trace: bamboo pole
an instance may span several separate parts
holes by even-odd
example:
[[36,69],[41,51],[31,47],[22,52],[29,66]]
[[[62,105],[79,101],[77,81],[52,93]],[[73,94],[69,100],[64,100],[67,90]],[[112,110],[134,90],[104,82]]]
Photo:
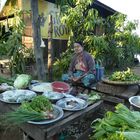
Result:
[[53,48],[52,41],[53,27],[52,19],[52,15],[49,15],[49,19],[48,34],[48,80],[51,81],[53,80],[53,76],[52,71],[53,71],[52,67],[53,63]]

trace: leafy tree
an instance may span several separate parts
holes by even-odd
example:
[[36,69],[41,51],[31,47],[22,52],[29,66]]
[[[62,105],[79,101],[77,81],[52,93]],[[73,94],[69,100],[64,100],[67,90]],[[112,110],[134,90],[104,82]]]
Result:
[[25,68],[26,62],[27,52],[31,52],[31,50],[29,51],[30,50],[23,45],[25,44],[22,44],[22,39],[23,31],[25,27],[25,25],[22,19],[23,11],[18,9],[15,9],[11,12],[14,13],[14,24],[11,31],[9,29],[9,33],[10,33],[6,40],[4,38],[5,34],[0,41],[0,45],[2,52],[1,50],[1,54],[4,58],[5,55],[9,60],[10,58],[10,65],[9,63],[11,74],[14,75],[17,73],[25,73]]
[[105,54],[107,55],[103,55],[104,59],[104,63],[105,63],[107,67],[111,68],[112,67],[117,67],[121,68],[125,67],[130,66],[133,64],[134,60],[134,54],[137,53],[140,47],[140,40],[138,36],[139,35],[133,34],[133,30],[135,30],[136,29],[138,24],[137,21],[132,22],[130,21],[126,21],[126,16],[122,14],[118,13],[108,17],[106,20],[105,25],[105,39],[108,43],[109,44]]

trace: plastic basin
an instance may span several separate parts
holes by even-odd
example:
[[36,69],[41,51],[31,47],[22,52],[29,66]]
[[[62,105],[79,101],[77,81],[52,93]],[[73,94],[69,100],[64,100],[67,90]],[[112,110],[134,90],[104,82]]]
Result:
[[61,93],[65,93],[69,91],[70,89],[70,88],[69,84],[68,84],[64,82],[58,81],[54,81],[56,82],[52,82],[52,87],[53,91],[60,92]]

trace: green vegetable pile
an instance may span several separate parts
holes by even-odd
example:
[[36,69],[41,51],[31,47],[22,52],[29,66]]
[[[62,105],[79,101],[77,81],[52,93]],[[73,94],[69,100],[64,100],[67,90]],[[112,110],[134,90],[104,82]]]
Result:
[[41,96],[41,95],[36,97],[31,101],[33,102],[26,102],[22,103],[22,105],[20,107],[21,109],[30,111],[34,111],[39,113],[47,111],[52,111],[53,109],[52,105],[48,98],[44,97],[46,96]]
[[112,74],[109,78],[109,80],[116,81],[136,81],[140,80],[140,77],[136,75],[132,72],[130,68],[126,68],[128,69],[125,71],[117,71]]
[[22,103],[22,105],[15,111],[7,113],[3,115],[1,121],[3,121],[3,124],[7,125],[11,124],[12,125],[18,125],[22,123],[24,123],[28,121],[32,121],[30,120],[36,121],[44,119],[49,119],[50,115],[51,114],[49,113],[53,111],[53,107],[50,101],[44,96],[40,95],[41,96],[37,96],[30,102],[26,102]]
[[18,89],[27,88],[29,85],[31,81],[31,76],[26,74],[21,74],[18,76],[17,77],[14,82],[14,87]]
[[100,95],[96,92],[92,92],[89,94],[88,101],[92,102],[96,102],[94,101],[101,99]]
[[116,107],[116,108],[115,112],[112,112],[108,111],[103,119],[98,119],[92,122],[91,126],[93,129],[93,135],[90,136],[90,140],[140,140],[140,112],[134,111],[130,111],[127,107],[122,104],[118,104]]

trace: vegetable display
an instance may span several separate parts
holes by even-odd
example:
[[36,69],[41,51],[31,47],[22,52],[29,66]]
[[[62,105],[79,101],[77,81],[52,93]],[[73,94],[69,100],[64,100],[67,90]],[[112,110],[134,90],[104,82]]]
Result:
[[132,72],[130,68],[126,68],[128,69],[125,71],[117,71],[112,74],[109,78],[109,80],[116,81],[139,81],[140,79],[140,77],[136,75]]
[[14,84],[14,86],[16,89],[20,89],[27,88],[29,85],[31,81],[31,76],[26,74],[21,74],[15,79]]
[[15,111],[4,114],[3,117],[4,123],[9,124],[7,125],[11,124],[14,125],[18,125],[22,123],[24,123],[28,121],[37,121],[45,119],[52,119],[54,117],[53,114],[53,107],[51,103],[45,96],[39,95],[40,96],[36,96],[31,102],[26,102],[22,103],[22,105]]
[[90,137],[90,140],[139,140],[140,138],[140,112],[134,111],[130,111],[127,107],[122,104],[118,104],[116,107],[116,108],[115,112],[112,112],[108,111],[103,119],[98,119],[92,122],[91,126],[93,129],[93,133]]

